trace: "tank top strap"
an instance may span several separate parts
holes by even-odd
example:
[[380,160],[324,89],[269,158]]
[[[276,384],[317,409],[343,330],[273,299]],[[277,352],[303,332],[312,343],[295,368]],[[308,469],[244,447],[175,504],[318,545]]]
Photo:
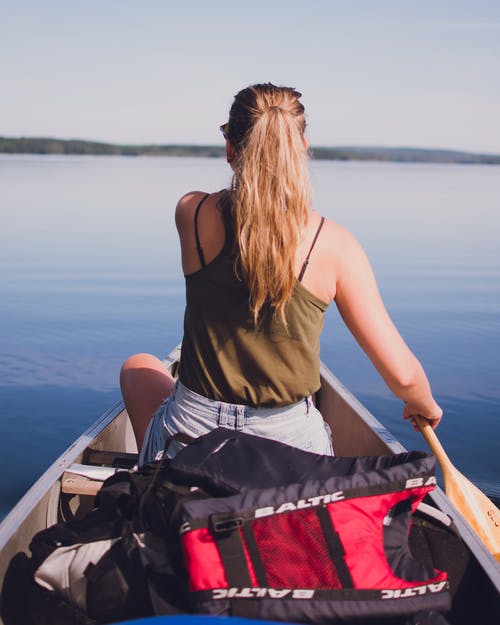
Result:
[[205,201],[209,196],[208,192],[201,200],[198,204],[195,211],[194,220],[194,230],[197,250],[199,257],[200,262],[203,268],[206,264],[206,263],[202,247],[200,242],[198,230],[198,217],[199,211],[201,207]]
[[319,236],[321,230],[325,221],[325,217],[322,215],[320,223],[317,229],[313,240],[311,246],[302,266],[300,273],[298,277],[298,281],[301,282],[305,273],[306,269],[308,265],[311,254]]

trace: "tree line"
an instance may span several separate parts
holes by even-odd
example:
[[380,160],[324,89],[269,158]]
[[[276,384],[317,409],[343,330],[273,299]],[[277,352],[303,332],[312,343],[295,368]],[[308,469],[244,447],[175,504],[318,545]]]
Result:
[[[64,140],[52,138],[38,138],[20,137],[16,138],[0,137],[0,153],[9,154],[85,155],[153,156],[202,157],[225,157],[225,147],[216,145],[126,145],[80,140]],[[475,164],[500,164],[500,155],[471,153],[460,151],[412,148],[364,147],[314,147],[310,149],[312,158],[320,160],[335,160],[348,161],[352,160],[373,161],[450,163]]]

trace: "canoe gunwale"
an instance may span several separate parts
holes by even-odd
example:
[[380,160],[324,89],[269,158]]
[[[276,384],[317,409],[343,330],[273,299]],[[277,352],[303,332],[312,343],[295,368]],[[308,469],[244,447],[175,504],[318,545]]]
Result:
[[[125,409],[123,401],[118,400],[64,451],[47,469],[30,488],[0,523],[0,553],[21,528],[23,524],[44,498],[48,496],[47,513],[47,527],[49,520],[53,525],[57,520],[57,505],[60,488],[60,479],[62,475],[83,453],[97,438]],[[164,363],[169,369],[174,370],[176,364],[179,360],[181,345],[179,344],[164,358]],[[0,583],[3,577],[4,562],[0,566]]]
[[0,551],[19,528],[23,520],[27,519],[30,513],[55,485],[59,483],[59,479],[64,472],[75,460],[109,424],[113,422],[124,409],[123,401],[119,400],[99,418],[79,437],[70,445],[42,475],[25,494],[0,524]]

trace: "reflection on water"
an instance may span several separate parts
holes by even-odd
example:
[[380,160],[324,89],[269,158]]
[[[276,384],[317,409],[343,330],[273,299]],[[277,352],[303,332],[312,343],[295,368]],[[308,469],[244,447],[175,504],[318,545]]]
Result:
[[[182,338],[183,287],[173,213],[177,198],[190,189],[213,190],[227,186],[231,175],[223,160],[211,159],[3,156],[0,160],[2,228],[0,232],[1,293],[0,324],[0,472],[10,477],[0,485],[1,511],[5,512],[55,456],[118,396],[117,378],[120,364],[129,353],[148,350],[163,355]],[[316,209],[352,230],[365,247],[373,263],[386,304],[398,327],[426,368],[446,415],[438,433],[458,468],[490,493],[499,493],[499,453],[496,420],[500,412],[500,291],[499,212],[500,168],[471,166],[312,162]],[[406,447],[425,448],[421,439],[400,418],[400,401],[394,400],[343,326],[333,306],[329,309],[322,344],[322,359]]]

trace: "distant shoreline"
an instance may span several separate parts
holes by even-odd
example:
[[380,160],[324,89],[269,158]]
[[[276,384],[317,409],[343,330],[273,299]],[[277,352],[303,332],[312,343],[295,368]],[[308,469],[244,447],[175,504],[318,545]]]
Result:
[[[182,145],[178,144],[166,145],[128,145],[79,140],[65,140],[53,138],[7,137],[0,137],[0,153],[9,154],[86,155],[199,157],[221,158],[225,156],[225,147],[216,145]],[[312,158],[316,160],[400,162],[417,163],[443,163],[500,165],[500,154],[483,154],[452,150],[392,147],[364,147],[342,146],[340,147],[311,147]]]

